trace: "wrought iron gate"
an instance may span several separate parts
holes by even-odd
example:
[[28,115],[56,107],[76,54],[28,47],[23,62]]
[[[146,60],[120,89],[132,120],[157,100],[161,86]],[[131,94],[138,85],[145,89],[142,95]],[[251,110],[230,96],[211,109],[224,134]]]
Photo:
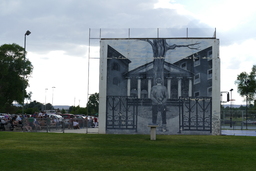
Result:
[[137,123],[138,103],[138,99],[137,97],[119,96],[107,96],[107,102],[106,125],[106,129],[128,129],[137,130]]
[[180,131],[207,131],[212,132],[212,98],[210,97],[199,97],[191,98],[193,97],[184,98],[180,97],[182,98],[179,98],[179,123]]

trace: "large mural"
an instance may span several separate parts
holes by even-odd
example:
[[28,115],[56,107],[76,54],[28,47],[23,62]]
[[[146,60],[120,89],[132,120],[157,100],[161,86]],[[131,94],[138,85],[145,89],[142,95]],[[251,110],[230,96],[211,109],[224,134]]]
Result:
[[[218,93],[219,89],[219,69],[218,52],[218,40],[214,39],[164,39],[158,38],[156,39],[101,39],[101,61],[100,96],[102,100],[100,102],[100,113],[101,121],[105,121],[100,130],[104,129],[106,133],[148,133],[150,124],[158,125],[157,130],[158,134],[198,133],[212,134],[215,130],[211,130],[217,126],[213,119],[219,116],[213,116],[212,103],[216,101],[212,99],[213,93]],[[213,79],[214,75],[217,78]]]

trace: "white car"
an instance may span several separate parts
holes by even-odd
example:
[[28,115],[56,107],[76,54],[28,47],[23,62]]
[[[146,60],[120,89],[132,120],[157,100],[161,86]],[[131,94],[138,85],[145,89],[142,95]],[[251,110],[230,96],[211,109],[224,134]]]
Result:
[[46,114],[50,117],[54,117],[54,118],[59,120],[57,121],[62,121],[64,119],[61,115],[55,114]]

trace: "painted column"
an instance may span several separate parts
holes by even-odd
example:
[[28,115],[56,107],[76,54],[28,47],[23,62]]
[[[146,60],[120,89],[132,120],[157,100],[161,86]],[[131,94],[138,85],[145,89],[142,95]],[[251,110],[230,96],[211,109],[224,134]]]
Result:
[[141,98],[141,78],[139,77],[137,77],[137,88],[138,92],[137,90],[138,96],[138,98]]
[[182,77],[177,77],[178,81],[178,99],[181,95],[181,81]]
[[131,79],[129,78],[127,78],[127,96],[130,96],[130,94],[131,86],[130,88],[131,83]]
[[171,97],[171,78],[173,77],[167,77],[167,87],[168,95],[168,99],[172,98]]
[[152,77],[148,77],[148,98],[150,98],[151,93],[152,81]]
[[192,77],[188,77],[189,81],[189,89],[188,96],[191,97],[192,97]]
[[215,39],[213,44],[212,51],[212,135],[220,135],[221,133],[221,117],[220,112],[221,114],[220,103],[220,65],[219,46],[219,40],[217,39]]

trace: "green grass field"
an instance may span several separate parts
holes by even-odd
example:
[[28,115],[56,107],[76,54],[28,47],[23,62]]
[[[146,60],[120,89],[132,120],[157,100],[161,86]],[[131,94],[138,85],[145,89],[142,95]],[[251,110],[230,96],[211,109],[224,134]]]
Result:
[[207,171],[225,171],[229,170],[234,171],[252,171],[256,170],[256,137],[242,136],[207,136],[203,135],[199,136],[193,135],[157,135],[157,141],[151,141],[149,135],[117,135],[85,134],[39,133],[5,132],[0,132],[0,171],[7,171],[68,171],[101,170],[99,171],[112,170],[124,171],[127,170],[143,170],[147,171],[152,170],[176,170],[180,171],[184,170]]

